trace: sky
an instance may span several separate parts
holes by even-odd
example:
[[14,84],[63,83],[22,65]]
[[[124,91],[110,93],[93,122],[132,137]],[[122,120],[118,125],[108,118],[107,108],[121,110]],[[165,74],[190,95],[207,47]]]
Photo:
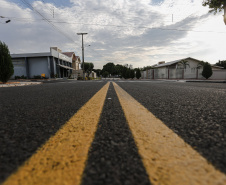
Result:
[[[153,65],[161,61],[168,62],[189,57],[208,62],[214,64],[220,60],[226,60],[226,27],[223,21],[223,12],[220,12],[215,15],[208,12],[210,8],[202,6],[202,0],[38,0],[0,0],[0,41],[5,42],[8,46],[11,54],[16,53],[28,53],[49,52],[51,47],[58,47],[64,52],[73,52],[82,59],[82,37],[76,33],[89,33],[84,38],[84,44],[85,62],[92,62],[95,69],[102,69],[103,65],[109,62],[123,65],[127,64],[131,65],[135,68]],[[11,19],[9,23],[4,22]]]

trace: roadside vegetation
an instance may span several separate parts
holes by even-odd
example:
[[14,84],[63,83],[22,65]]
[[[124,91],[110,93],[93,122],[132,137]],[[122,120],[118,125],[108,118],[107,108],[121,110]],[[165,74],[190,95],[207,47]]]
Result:
[[132,65],[127,65],[129,64],[124,65],[116,64],[110,62],[104,65],[102,70],[100,72],[100,76],[101,74],[104,78],[111,77],[117,77],[127,79],[134,79],[136,77],[138,80],[141,76],[140,69],[138,68],[133,69]]
[[203,0],[203,1],[202,5],[205,6],[209,6],[210,11],[208,12],[214,12],[215,15],[219,10],[219,12],[223,10],[224,8],[225,5],[226,7],[226,1],[224,0]]
[[226,60],[221,60],[223,61],[218,60],[220,61],[216,63],[216,66],[224,67],[225,70],[226,68]]
[[[89,76],[92,71],[94,67],[94,65],[95,64],[91,63],[84,62],[84,72],[87,73],[87,77],[89,77]],[[83,64],[82,62],[81,67],[83,70]]]
[[5,43],[0,41],[0,81],[2,81],[2,83],[6,83],[14,73],[14,68],[11,58],[10,53],[8,47]]
[[207,62],[205,62],[203,66],[202,76],[207,79],[213,75],[211,74],[213,74],[211,65]]

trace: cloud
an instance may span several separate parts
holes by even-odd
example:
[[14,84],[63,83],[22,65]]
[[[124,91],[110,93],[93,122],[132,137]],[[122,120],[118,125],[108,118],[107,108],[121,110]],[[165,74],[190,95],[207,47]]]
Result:
[[[47,0],[43,1],[30,1],[35,10],[32,10],[22,3],[14,0],[8,1],[4,0],[0,0],[1,5],[0,10],[0,16],[4,16],[10,18],[11,22],[7,24],[0,24],[0,40],[5,42],[9,47],[11,53],[32,52],[38,52],[49,51],[49,47],[53,46],[57,46],[64,51],[72,51],[81,56],[81,36],[76,35],[79,32],[86,32],[89,34],[84,36],[84,46],[91,45],[90,47],[85,47],[85,60],[89,62],[93,62],[96,68],[100,68],[108,62],[127,64],[131,64],[135,67],[142,67],[146,65],[151,65],[162,60],[169,61],[186,57],[198,57],[201,61],[204,57],[205,60],[218,61],[219,57],[223,58],[223,51],[226,46],[222,46],[222,39],[225,40],[225,27],[222,20],[222,15],[218,13],[217,15],[207,14],[208,8],[202,6],[200,1],[180,0],[109,0],[105,1],[99,0],[78,0],[62,1],[55,4],[51,1]],[[211,55],[206,53],[205,50],[212,51]],[[221,49],[216,49],[216,45],[221,45]]]

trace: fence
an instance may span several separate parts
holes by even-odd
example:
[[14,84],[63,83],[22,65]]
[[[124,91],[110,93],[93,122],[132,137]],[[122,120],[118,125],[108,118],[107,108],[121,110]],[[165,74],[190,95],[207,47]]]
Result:
[[[202,75],[202,69],[191,68],[185,69],[168,69],[162,68],[164,69],[158,68],[156,69],[150,69],[145,71],[141,71],[141,78],[144,79],[205,79]],[[213,70],[213,74],[212,75],[209,79],[216,80],[226,80],[226,70]]]

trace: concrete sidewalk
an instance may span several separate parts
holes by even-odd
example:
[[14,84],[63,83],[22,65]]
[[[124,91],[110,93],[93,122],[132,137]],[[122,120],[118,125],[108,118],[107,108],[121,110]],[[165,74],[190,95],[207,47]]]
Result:
[[23,86],[32,85],[36,85],[40,84],[45,83],[56,81],[56,82],[58,81],[62,81],[62,80],[64,81],[69,79],[57,78],[58,79],[54,78],[52,79],[24,79],[14,80],[10,80],[5,84],[4,85],[1,81],[0,83],[0,87],[8,87]]
[[187,79],[140,79],[143,81],[158,81],[173,82],[192,82],[207,83],[226,83],[226,80],[203,80]]
[[187,82],[196,82],[209,83],[226,83],[226,80],[184,80]]
[[8,82],[5,84],[0,83],[0,87],[11,87],[20,86],[35,85],[41,84],[44,82]]

